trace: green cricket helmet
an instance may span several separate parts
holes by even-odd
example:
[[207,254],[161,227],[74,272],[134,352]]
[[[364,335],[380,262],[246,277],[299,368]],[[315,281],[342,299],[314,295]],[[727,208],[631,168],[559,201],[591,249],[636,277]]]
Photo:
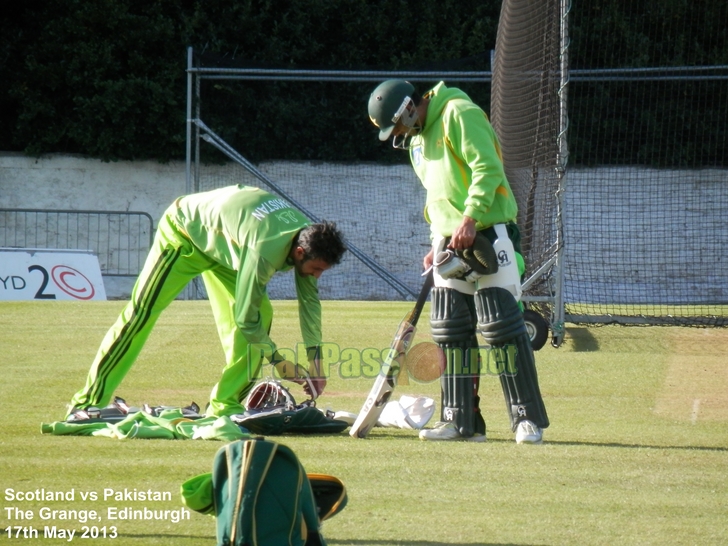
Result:
[[401,120],[404,125],[409,129],[408,134],[410,134],[418,117],[414,103],[411,97],[415,89],[411,83],[403,80],[387,80],[379,85],[370,96],[368,106],[369,117],[373,124],[380,129],[379,138],[383,142],[389,138],[397,122]]

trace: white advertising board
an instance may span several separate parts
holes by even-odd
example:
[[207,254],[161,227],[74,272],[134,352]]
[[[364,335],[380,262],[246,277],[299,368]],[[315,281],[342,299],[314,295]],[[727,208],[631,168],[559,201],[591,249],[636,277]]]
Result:
[[26,249],[0,248],[0,300],[73,300],[77,301],[98,300],[107,300],[98,258],[90,251],[82,250]]

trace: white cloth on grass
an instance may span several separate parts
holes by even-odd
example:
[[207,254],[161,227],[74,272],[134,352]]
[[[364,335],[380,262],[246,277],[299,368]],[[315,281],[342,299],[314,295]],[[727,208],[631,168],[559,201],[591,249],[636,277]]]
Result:
[[420,396],[414,396],[404,395],[397,401],[389,401],[385,406],[377,422],[378,426],[394,428],[413,429],[418,430],[423,428],[432,417],[435,411],[435,401],[431,398]]

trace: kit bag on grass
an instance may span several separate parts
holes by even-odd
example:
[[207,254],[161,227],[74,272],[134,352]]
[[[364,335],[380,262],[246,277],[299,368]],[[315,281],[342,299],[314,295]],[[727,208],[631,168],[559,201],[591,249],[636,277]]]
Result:
[[215,455],[212,474],[200,476],[187,481],[182,487],[183,500],[187,506],[200,512],[214,514],[216,518],[218,546],[326,546],[320,531],[321,522],[342,510],[347,500],[345,489],[341,481],[332,476],[316,474],[307,475],[294,452],[287,446],[261,439],[235,441],[221,448]]
[[323,412],[316,408],[314,400],[308,400],[298,405],[292,394],[281,382],[276,380],[266,379],[254,386],[245,402],[246,411],[240,414],[230,416],[231,420],[239,426],[252,433],[264,436],[279,435],[286,433],[303,434],[317,434],[340,433],[349,426],[347,422],[335,419],[331,411]]

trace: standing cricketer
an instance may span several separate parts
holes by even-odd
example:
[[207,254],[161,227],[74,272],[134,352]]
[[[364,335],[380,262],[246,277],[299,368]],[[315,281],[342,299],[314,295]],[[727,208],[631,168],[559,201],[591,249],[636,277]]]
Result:
[[425,218],[431,224],[432,248],[422,261],[425,268],[434,267],[434,287],[431,294],[431,326],[433,338],[444,351],[447,363],[441,382],[442,396],[441,420],[433,428],[420,431],[420,439],[485,441],[485,422],[480,412],[478,391],[482,362],[475,331],[480,333],[488,345],[488,368],[498,371],[516,441],[520,443],[541,443],[543,431],[549,424],[539,387],[533,352],[520,307],[521,277],[525,269],[519,246],[519,232],[516,224],[517,204],[505,175],[499,143],[486,114],[462,90],[447,87],[441,82],[422,97],[417,94],[413,85],[403,80],[388,80],[379,85],[370,96],[368,110],[371,121],[378,127],[380,141],[393,137],[393,147],[409,150],[411,164],[426,190]]
[[[323,392],[327,379],[321,375],[316,354],[321,342],[321,309],[317,285],[320,274],[341,261],[345,248],[342,236],[333,223],[326,222],[311,224],[300,211],[284,200],[257,188],[237,185],[178,198],[165,212],[159,223],[152,247],[131,294],[131,299],[104,338],[90,369],[85,386],[73,396],[69,415],[77,410],[105,406],[135,361],[161,313],[197,275],[202,275],[226,359],[221,378],[212,390],[207,416],[219,416],[236,414],[245,411],[241,403],[254,384],[264,358],[275,364],[278,371],[304,386],[306,393],[314,397]],[[301,333],[310,357],[309,381],[290,363],[278,358],[275,345],[269,336],[273,312],[267,293],[267,284],[275,273],[294,269]]]

